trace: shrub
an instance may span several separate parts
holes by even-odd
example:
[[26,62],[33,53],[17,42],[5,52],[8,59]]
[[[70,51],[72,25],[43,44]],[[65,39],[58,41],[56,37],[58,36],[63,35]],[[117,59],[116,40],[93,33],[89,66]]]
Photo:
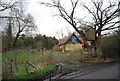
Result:
[[119,58],[120,56],[119,54],[120,50],[119,45],[120,47],[120,30],[116,31],[113,35],[104,37],[102,39],[101,50],[102,48],[102,57],[105,58]]

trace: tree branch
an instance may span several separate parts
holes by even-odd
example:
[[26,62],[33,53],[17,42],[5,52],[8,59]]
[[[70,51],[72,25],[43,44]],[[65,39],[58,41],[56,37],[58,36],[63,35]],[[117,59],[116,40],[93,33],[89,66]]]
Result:
[[[105,24],[108,22],[109,22],[115,18],[119,16],[116,16],[118,15],[114,16],[115,14],[119,12],[120,9],[115,10],[111,15],[110,15],[102,21],[104,25]],[[113,18],[112,19],[113,16],[115,17]]]
[[6,8],[0,9],[0,11],[3,11],[7,9],[12,8],[15,4],[19,3],[17,2],[13,3],[12,5],[8,6],[4,7]]
[[0,18],[4,19],[8,18],[7,19],[11,18],[15,18],[20,20],[24,22],[25,22],[25,20],[19,17],[15,17],[5,16],[0,16]]
[[115,23],[110,26],[106,28],[102,29],[102,31],[114,29],[119,28],[120,26],[114,27],[117,23],[120,23],[120,21],[116,22],[112,22]]

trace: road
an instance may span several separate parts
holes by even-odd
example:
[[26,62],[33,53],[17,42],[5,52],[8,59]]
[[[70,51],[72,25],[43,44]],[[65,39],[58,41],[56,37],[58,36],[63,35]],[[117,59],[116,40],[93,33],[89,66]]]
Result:
[[102,69],[91,73],[86,75],[80,76],[73,79],[118,79],[118,64],[113,65],[108,67],[106,67]]

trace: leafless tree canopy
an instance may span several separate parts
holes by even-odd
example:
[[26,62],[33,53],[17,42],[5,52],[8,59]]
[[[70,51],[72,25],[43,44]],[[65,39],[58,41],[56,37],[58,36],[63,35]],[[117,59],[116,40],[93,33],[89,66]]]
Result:
[[85,5],[83,5],[85,9],[89,12],[93,19],[92,25],[93,23],[92,29],[93,27],[95,31],[96,29],[95,36],[95,41],[92,42],[96,45],[98,46],[96,47],[99,47],[101,39],[101,35],[102,31],[114,29],[119,28],[120,26],[116,25],[119,23],[120,23],[120,21],[118,20],[117,20],[120,9],[118,8],[119,4],[119,1],[115,1],[114,3],[114,0],[112,1],[108,0],[108,3],[105,3],[105,0],[101,0],[95,1],[96,0],[91,0],[92,4],[91,6],[93,7],[91,9],[89,6]]
[[[89,27],[92,27],[95,31],[95,40],[93,40],[93,44],[99,46],[98,41],[99,39],[100,41],[101,33],[102,31],[114,29],[119,28],[117,27],[120,27],[115,24],[120,23],[120,21],[116,20],[117,17],[118,19],[118,14],[120,10],[118,7],[120,5],[119,2],[120,1],[114,0],[116,1],[112,0],[90,0],[90,5],[82,3],[82,7],[90,13],[87,15],[90,15],[92,19],[89,21],[76,18],[79,20],[80,20],[78,24],[78,21],[76,20],[75,13],[76,8],[77,8],[81,7],[79,2],[81,1],[79,0],[70,0],[67,2],[72,1],[70,2],[71,4],[71,8],[68,12],[66,9],[63,5],[61,1],[62,0],[51,0],[51,2],[49,3],[45,2],[41,2],[39,3],[45,5],[49,7],[53,7],[58,9],[59,13],[58,15],[62,17],[64,19],[80,34],[84,40],[87,40],[85,36],[85,32],[84,34],[83,31],[80,31],[77,26],[79,25],[77,24],[85,25]],[[106,1],[108,2],[105,2]]]
[[[97,1],[91,0],[93,5],[93,9],[90,9],[89,6],[85,5],[83,5],[86,10],[91,14],[89,15],[92,15],[94,23],[92,24],[94,25],[93,28],[98,31],[100,29],[103,31],[106,30],[114,29],[118,27],[114,27],[116,24],[120,22],[120,21],[112,21],[117,18],[118,18],[118,14],[120,9],[118,8],[119,2],[118,1],[114,2],[110,2],[110,0],[109,1],[109,3],[107,3],[107,7],[104,2],[106,1],[102,0],[99,0]],[[99,29],[97,29],[98,27]],[[105,26],[107,27],[104,27]]]
[[[3,27],[5,31],[8,36],[7,36],[10,40],[9,42],[11,43],[11,47],[15,47],[14,46],[21,33],[25,31],[26,30],[28,31],[36,28],[36,26],[35,26],[33,17],[29,14],[25,15],[24,10],[25,10],[24,8],[24,4],[23,6],[24,1],[14,0],[16,1],[5,2],[7,1],[0,2],[0,17],[1,21],[6,21],[4,22],[3,22],[5,27]],[[14,36],[14,40],[13,38]]]

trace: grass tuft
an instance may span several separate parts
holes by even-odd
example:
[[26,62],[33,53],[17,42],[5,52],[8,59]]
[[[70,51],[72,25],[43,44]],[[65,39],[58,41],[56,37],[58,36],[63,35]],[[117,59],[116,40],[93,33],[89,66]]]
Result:
[[56,65],[55,67],[55,64],[51,64],[47,65],[44,69],[38,71],[31,74],[31,73],[17,76],[11,77],[7,79],[32,79],[36,77],[38,77],[45,74],[46,73],[50,71],[55,69]]

